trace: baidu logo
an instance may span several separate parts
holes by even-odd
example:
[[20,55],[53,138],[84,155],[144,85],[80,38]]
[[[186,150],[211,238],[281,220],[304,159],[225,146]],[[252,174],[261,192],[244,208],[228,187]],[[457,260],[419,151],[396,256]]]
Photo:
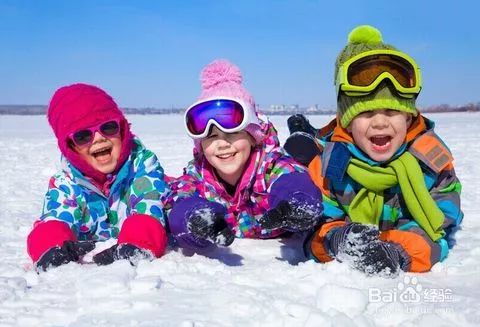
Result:
[[411,277],[405,276],[403,284],[402,282],[398,283],[397,288],[400,292],[399,297],[400,302],[407,303],[419,303],[422,298],[422,290],[423,288],[421,284],[419,284],[416,277]]
[[429,288],[424,288],[418,281],[416,277],[405,276],[402,283],[400,281],[395,289],[385,290],[377,288],[369,288],[369,301],[372,303],[376,303],[380,302],[387,303],[397,302],[409,304],[419,303],[421,302],[425,303],[427,302],[432,303],[453,302],[453,295],[451,289]]

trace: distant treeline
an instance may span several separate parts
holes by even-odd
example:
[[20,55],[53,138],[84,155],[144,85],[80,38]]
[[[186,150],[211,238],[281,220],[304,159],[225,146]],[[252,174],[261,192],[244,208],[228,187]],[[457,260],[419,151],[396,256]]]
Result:
[[[43,105],[0,105],[0,115],[45,115],[47,110],[47,106]],[[143,115],[152,114],[172,114],[183,113],[185,109],[181,108],[160,109],[154,108],[121,108],[125,114],[139,114]]]
[[480,102],[476,102],[478,103],[470,103],[465,105],[457,106],[451,106],[447,104],[443,104],[424,108],[421,109],[422,112],[471,112],[480,111]]
[[[0,105],[0,115],[46,115],[47,106],[43,105]],[[423,112],[476,112],[480,111],[480,102],[457,106],[453,106],[446,104],[431,106],[419,109]],[[309,115],[328,115],[335,114],[335,110],[327,109],[301,108],[293,110],[275,110],[260,108],[261,111],[269,115],[286,115],[298,113],[303,113]],[[121,108],[125,114],[138,114],[142,115],[159,114],[176,114],[183,113],[185,109],[183,108],[170,108],[166,109],[152,108]]]

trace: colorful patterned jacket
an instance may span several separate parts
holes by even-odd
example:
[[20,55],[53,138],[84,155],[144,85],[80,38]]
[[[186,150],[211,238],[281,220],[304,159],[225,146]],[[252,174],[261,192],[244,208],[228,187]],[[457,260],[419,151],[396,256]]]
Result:
[[[455,174],[452,155],[441,139],[433,131],[434,123],[419,115],[408,131],[406,142],[393,157],[396,158],[406,151],[410,152],[418,161],[424,176],[426,186],[437,205],[444,215],[443,229],[446,233],[444,237],[434,242],[412,217],[408,211],[398,185],[384,191],[384,203],[379,226],[382,240],[391,242],[401,245],[411,260],[407,270],[418,272],[430,270],[431,266],[445,258],[454,242],[453,235],[463,218],[463,214],[460,208],[460,197],[461,185]],[[371,165],[379,165],[364,154],[354,145],[350,135],[333,121],[321,131],[319,140],[322,155],[315,158],[309,163],[309,172],[316,185],[322,190],[324,207],[324,214],[328,222],[315,232],[310,241],[306,243],[306,250],[313,258],[323,262],[332,260],[331,255],[324,245],[325,238],[329,231],[336,227],[341,226],[350,220],[347,214],[349,206],[362,186],[351,178],[346,172],[346,168],[351,157],[355,157]]]
[[[164,179],[163,169],[155,155],[144,147],[138,139],[134,138],[134,144],[131,155],[113,178],[107,189],[102,192],[87,178],[62,156],[62,170],[50,178],[48,190],[45,197],[42,215],[34,226],[34,230],[41,225],[53,221],[65,223],[70,229],[76,240],[87,240],[102,241],[112,238],[117,238],[124,223],[128,217],[152,217],[164,226],[166,222],[164,217],[162,201],[167,197],[170,191]],[[39,256],[31,253],[41,253],[37,250],[30,234],[29,239],[29,252],[34,260]],[[150,227],[152,223],[147,223]]]
[[[302,188],[307,192],[310,185],[313,192],[312,198],[318,197],[320,193],[308,176],[305,168],[294,161],[280,146],[276,131],[272,124],[268,123],[263,128],[266,135],[264,142],[254,148],[247,163],[245,171],[240,180],[233,196],[228,193],[217,178],[212,167],[201,154],[194,154],[194,158],[184,170],[184,174],[178,178],[169,180],[172,191],[172,195],[167,206],[172,207],[181,200],[197,197],[221,204],[226,210],[226,222],[238,238],[267,238],[279,236],[285,230],[277,229],[272,230],[262,228],[257,221],[272,207],[276,205],[279,201]],[[173,224],[183,224],[186,213],[169,214],[169,222],[171,229]],[[275,198],[269,196],[276,183],[278,185]],[[191,242],[189,246],[200,246]],[[266,116],[261,118],[266,122]],[[288,176],[293,178],[281,178]]]

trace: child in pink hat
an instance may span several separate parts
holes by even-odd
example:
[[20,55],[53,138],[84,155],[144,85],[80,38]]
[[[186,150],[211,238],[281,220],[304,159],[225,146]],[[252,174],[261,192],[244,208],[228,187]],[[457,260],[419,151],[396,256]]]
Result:
[[42,214],[35,224],[27,239],[27,251],[38,268],[43,270],[71,262],[79,262],[85,254],[94,249],[96,241],[104,241],[111,238],[118,239],[117,244],[93,256],[93,261],[101,266],[119,259],[129,259],[131,263],[136,263],[138,259],[159,257],[164,253],[167,241],[163,211],[162,200],[170,191],[164,180],[163,170],[156,156],[144,147],[140,140],[131,133],[129,123],[112,98],[106,92],[95,86],[84,84],[74,84],[58,89],[53,96],[48,107],[48,121],[54,132],[62,155],[62,169],[50,179],[48,190],[45,196]]
[[204,248],[213,244],[226,245],[232,244],[234,237],[247,238],[274,238],[288,230],[281,227],[269,228],[269,222],[295,217],[295,226],[290,225],[288,231],[302,231],[312,228],[317,224],[322,213],[322,208],[320,192],[314,185],[305,169],[288,156],[280,146],[276,130],[266,117],[257,111],[254,100],[242,84],[242,75],[239,68],[226,60],[216,60],[205,67],[201,73],[202,91],[199,100],[187,109],[185,115],[185,123],[188,135],[194,139],[194,157],[184,170],[184,174],[178,178],[171,181],[172,194],[168,203],[172,208],[169,214],[169,224],[172,234],[181,245],[193,248]]

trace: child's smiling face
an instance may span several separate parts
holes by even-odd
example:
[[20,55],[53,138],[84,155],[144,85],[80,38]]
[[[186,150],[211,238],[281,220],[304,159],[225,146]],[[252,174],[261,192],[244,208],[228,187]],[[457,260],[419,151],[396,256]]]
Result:
[[396,110],[384,109],[364,112],[355,117],[347,129],[351,134],[356,145],[373,160],[379,162],[388,161],[396,152],[404,142],[409,127],[412,121],[412,115]]
[[82,147],[74,146],[75,151],[80,155],[82,159],[86,161],[90,166],[103,173],[106,174],[112,173],[116,168],[120,155],[122,145],[120,135],[110,137],[106,137],[97,131],[95,131],[94,138],[91,144]]
[[246,131],[242,131],[234,133],[225,133],[213,126],[209,135],[204,139],[201,142],[202,149],[206,159],[212,165],[219,177],[229,184],[232,185],[236,185],[243,173],[246,164],[251,154],[251,150],[255,143],[252,137]]

